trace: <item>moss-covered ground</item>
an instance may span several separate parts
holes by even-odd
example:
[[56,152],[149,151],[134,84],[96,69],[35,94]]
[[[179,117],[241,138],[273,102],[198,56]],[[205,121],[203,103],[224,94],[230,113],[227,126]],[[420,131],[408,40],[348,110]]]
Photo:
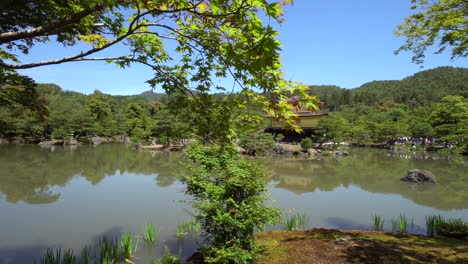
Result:
[[468,239],[454,239],[439,237],[430,237],[418,235],[396,234],[368,231],[345,231],[325,229],[313,229],[306,231],[275,231],[259,233],[256,238],[259,244],[264,247],[264,251],[257,260],[256,264],[277,264],[327,263],[442,263],[468,263]]

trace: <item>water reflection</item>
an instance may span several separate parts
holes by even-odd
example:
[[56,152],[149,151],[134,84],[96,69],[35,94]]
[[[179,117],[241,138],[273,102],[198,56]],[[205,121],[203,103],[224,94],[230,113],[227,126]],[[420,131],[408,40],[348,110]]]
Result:
[[[129,149],[124,144],[94,146],[42,148],[35,146],[0,145],[0,248],[0,263],[30,263],[33,257],[38,258],[47,247],[59,247],[79,249],[86,245],[93,245],[104,236],[116,237],[123,232],[141,233],[143,223],[152,223],[161,228],[161,242],[159,247],[143,249],[139,257],[145,264],[162,252],[164,245],[168,245],[175,254],[180,248],[184,257],[189,256],[201,241],[188,239],[181,241],[176,239],[175,232],[177,225],[190,218],[188,205],[179,201],[186,199],[183,185],[178,181],[184,157],[182,153],[141,152]],[[309,227],[323,227],[347,229],[369,229],[371,213],[382,214],[388,222],[402,212],[414,218],[421,227],[424,223],[425,215],[441,213],[448,217],[468,217],[468,201],[468,179],[466,159],[456,160],[434,157],[427,154],[408,157],[390,151],[366,149],[350,149],[350,156],[340,160],[329,158],[320,160],[275,158],[262,159],[269,171],[270,189],[272,199],[277,201],[274,205],[286,210],[293,208],[310,216],[311,221]],[[437,181],[436,185],[420,185],[404,183],[398,179],[414,168],[429,170],[436,175]]]
[[[264,161],[271,170],[270,177],[277,182],[275,187],[288,190],[299,195],[317,190],[330,192],[340,186],[356,185],[369,192],[380,193],[399,194],[419,204],[443,210],[468,208],[468,176],[466,172],[467,166],[464,160],[458,161],[437,158],[426,153],[412,155],[412,158],[401,158],[398,152],[368,149],[352,149],[350,157],[340,160],[332,159],[314,160],[275,158]],[[95,185],[107,177],[129,173],[148,175],[154,175],[157,187],[171,186],[176,180],[181,171],[180,163],[183,158],[182,153],[144,152],[129,150],[126,145],[111,145],[98,146],[64,147],[50,149],[33,146],[19,146],[9,145],[0,147],[0,191],[8,202],[15,203],[22,201],[31,204],[44,204],[56,202],[61,197],[61,193],[54,192],[52,186],[66,186],[71,179],[80,176]],[[430,170],[436,175],[437,181],[436,185],[409,184],[398,180],[411,168]]]
[[[318,160],[296,159],[277,159],[267,162],[267,166],[274,172],[273,179],[278,182],[276,187],[286,189],[299,195],[308,192],[313,192],[317,190],[326,191],[331,191],[340,186],[346,186],[355,185],[366,191],[375,193],[399,194],[419,204],[443,210],[454,209],[464,209],[468,208],[468,183],[467,167],[463,160],[455,161],[444,159],[418,159],[414,158],[408,159],[394,156],[383,150],[367,149],[351,149],[352,156],[341,160],[331,159]],[[400,177],[404,176],[408,170],[416,168],[434,172],[437,181],[436,185],[426,184],[413,184],[399,181]]]
[[158,186],[169,186],[177,180],[176,174],[180,169],[179,161],[183,158],[179,153],[154,153],[129,150],[123,145],[114,145],[110,144],[96,147],[90,146],[42,148],[37,146],[13,145],[0,146],[0,192],[4,194],[7,201],[11,203],[22,201],[31,204],[45,204],[54,202],[60,199],[60,193],[54,193],[50,188],[54,186],[66,186],[69,181],[75,177],[83,177],[95,186],[106,177],[127,173],[150,175],[157,175],[156,182]]

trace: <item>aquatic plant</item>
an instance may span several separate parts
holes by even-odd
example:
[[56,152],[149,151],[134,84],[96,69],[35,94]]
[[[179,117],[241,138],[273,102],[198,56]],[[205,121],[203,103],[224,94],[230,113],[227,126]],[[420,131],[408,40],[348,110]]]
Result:
[[426,234],[429,236],[434,236],[437,234],[439,227],[441,223],[445,222],[445,219],[440,215],[426,215]]
[[[137,249],[138,237],[134,240],[132,234],[130,233],[124,233],[120,239],[120,243],[116,240],[109,240],[104,237],[100,239],[96,247],[96,251],[94,251],[94,258],[91,257],[91,251],[89,247],[84,247],[81,252],[81,258],[76,257],[71,249],[64,251],[60,249],[53,250],[49,248],[40,259],[40,264],[108,264],[125,262],[132,263],[130,259],[132,255]],[[135,240],[135,247],[132,246]],[[35,260],[34,263],[38,263]]]
[[132,233],[126,233],[121,236],[121,237],[122,257],[126,260],[127,260],[131,257],[133,248],[133,238],[131,234]]
[[92,263],[91,258],[90,250],[89,247],[85,246],[82,250],[81,255],[81,264],[90,264]]
[[466,223],[461,219],[449,219],[448,221],[441,221],[437,227],[438,236],[439,235],[447,237],[458,238],[468,237],[468,223]]
[[408,221],[408,220],[405,215],[400,214],[396,220],[394,219],[391,220],[392,228],[392,232],[397,233],[407,233]]
[[178,239],[182,239],[185,235],[186,231],[186,225],[184,224],[180,224],[182,225],[178,225],[176,229],[176,235]]
[[373,227],[372,227],[374,231],[383,231],[383,227],[385,220],[381,217],[383,216],[377,215],[372,215],[372,221]]
[[309,217],[305,214],[295,213],[297,214],[287,215],[283,221],[285,230],[291,231],[292,230],[299,230],[303,228],[308,222],[309,221]]
[[152,264],[180,264],[181,262],[181,252],[179,252],[179,256],[172,255],[171,251],[170,250],[166,245],[165,247],[164,254],[160,257],[157,259],[152,261]]
[[192,219],[183,224],[184,228],[187,233],[192,234],[198,235],[200,231],[200,224],[194,219]]
[[51,249],[47,249],[46,253],[40,258],[40,263],[43,264],[60,264],[61,260],[61,250],[58,250],[58,248],[54,254],[54,251]]
[[153,224],[147,224],[144,228],[144,241],[150,244],[154,243],[155,241],[159,240],[160,228],[156,229]]
[[62,249],[57,249],[56,248],[55,253],[53,249],[47,249],[46,253],[40,258],[40,264],[75,264],[76,262],[76,258],[73,253],[73,250],[69,249],[67,249],[63,254],[63,258],[62,255]]

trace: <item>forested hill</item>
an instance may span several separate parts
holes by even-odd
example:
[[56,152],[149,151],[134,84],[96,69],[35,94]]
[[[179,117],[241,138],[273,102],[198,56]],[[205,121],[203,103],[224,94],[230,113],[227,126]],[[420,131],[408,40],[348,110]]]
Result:
[[139,100],[148,101],[157,100],[159,101],[164,99],[166,95],[162,93],[156,93],[151,90],[147,91],[146,91],[140,94],[135,95],[131,95],[125,96],[119,95],[113,96],[118,100],[128,101]]
[[321,101],[325,102],[326,110],[336,111],[340,106],[345,105],[365,104],[371,106],[386,101],[405,104],[412,107],[421,106],[428,106],[440,101],[445,95],[460,95],[468,99],[468,68],[442,67],[433,69],[422,71],[402,80],[380,81],[372,81],[354,89],[346,89],[336,86],[326,85],[310,86],[311,94],[318,96]]

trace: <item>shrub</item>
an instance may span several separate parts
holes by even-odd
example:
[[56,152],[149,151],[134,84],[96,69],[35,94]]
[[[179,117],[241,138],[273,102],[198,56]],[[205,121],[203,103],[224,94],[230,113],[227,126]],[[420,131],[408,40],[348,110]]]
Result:
[[195,211],[195,219],[200,223],[206,243],[201,252],[206,263],[250,263],[260,250],[254,240],[254,231],[263,229],[265,224],[276,224],[279,219],[279,210],[265,204],[267,186],[264,180],[264,170],[257,163],[240,157],[233,147],[207,147],[194,144],[189,147],[187,155],[193,163],[187,166],[188,174],[181,179],[187,186],[186,193],[193,197],[193,207]]
[[265,154],[268,150],[273,148],[275,145],[275,141],[272,134],[267,133],[253,134],[249,134],[247,133],[240,137],[239,146],[246,150],[247,153],[253,155]]
[[461,219],[449,219],[448,221],[444,221],[439,224],[437,230],[437,234],[443,236],[457,238],[468,237],[468,224],[466,223]]
[[310,138],[305,138],[303,139],[302,139],[300,144],[302,148],[303,151],[306,151],[312,147],[312,139]]

